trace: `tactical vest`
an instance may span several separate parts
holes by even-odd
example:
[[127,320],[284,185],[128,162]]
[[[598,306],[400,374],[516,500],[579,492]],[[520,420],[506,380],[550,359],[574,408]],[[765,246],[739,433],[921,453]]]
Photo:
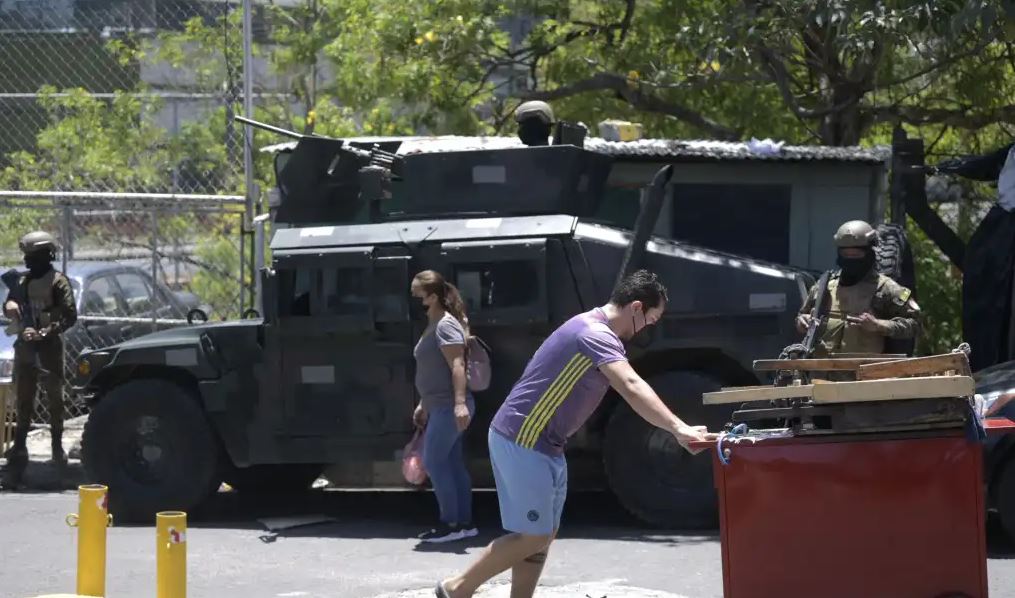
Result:
[[55,283],[56,279],[60,274],[54,269],[41,277],[27,280],[27,297],[38,328],[44,328],[53,322],[52,311],[55,305],[54,297]]
[[879,318],[885,318],[888,312],[888,306],[885,302],[891,300],[884,287],[890,279],[879,274],[875,277],[868,277],[849,287],[840,287],[838,276],[829,280],[827,296],[830,300],[829,315],[826,327],[820,341],[825,353],[885,353],[885,337],[877,332],[869,332],[854,324],[847,325],[846,316],[858,316],[865,312],[869,312]]

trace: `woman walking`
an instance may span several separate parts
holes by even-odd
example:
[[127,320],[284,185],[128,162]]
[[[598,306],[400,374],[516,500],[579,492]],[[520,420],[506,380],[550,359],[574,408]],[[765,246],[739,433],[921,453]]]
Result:
[[473,398],[467,388],[466,361],[465,353],[468,330],[464,305],[456,287],[446,281],[438,272],[427,270],[417,274],[412,281],[410,291],[412,296],[421,302],[426,311],[428,324],[414,350],[416,365],[415,385],[421,401],[413,413],[414,424],[425,428],[423,442],[423,462],[430,479],[439,507],[439,526],[419,536],[423,542],[436,543],[453,541],[477,535],[477,530],[472,524],[471,480],[465,464],[462,436],[471,421],[475,408]]

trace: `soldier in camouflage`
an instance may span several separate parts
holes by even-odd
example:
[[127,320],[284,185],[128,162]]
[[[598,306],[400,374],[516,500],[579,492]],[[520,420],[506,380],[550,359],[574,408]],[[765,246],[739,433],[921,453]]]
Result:
[[[867,222],[856,220],[844,223],[833,237],[839,252],[837,262],[841,270],[830,277],[826,295],[828,320],[815,351],[815,358],[841,353],[885,353],[885,338],[907,339],[918,335],[920,308],[911,296],[911,290],[876,271],[874,247],[877,241],[877,233]],[[808,328],[817,290],[813,287],[797,318],[797,328],[802,333]]]
[[[77,315],[72,289],[67,277],[52,266],[56,256],[56,242],[47,232],[37,231],[25,235],[19,243],[28,272],[21,276],[19,292],[10,291],[3,305],[4,315],[20,324],[15,347],[14,370],[17,422],[14,446],[7,452],[8,468],[3,482],[5,487],[17,487],[28,461],[27,439],[40,371],[45,374],[45,386],[49,407],[53,461],[59,468],[66,464],[66,458],[62,446],[63,419],[64,349],[63,332],[75,324]],[[27,304],[15,299],[16,295],[27,298]]]

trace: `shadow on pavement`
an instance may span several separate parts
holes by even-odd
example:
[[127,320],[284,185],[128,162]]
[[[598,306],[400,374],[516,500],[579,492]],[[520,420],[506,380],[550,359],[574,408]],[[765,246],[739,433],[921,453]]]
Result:
[[[285,537],[307,537],[373,539],[413,539],[436,524],[437,506],[432,493],[425,491],[361,491],[313,490],[296,496],[282,497],[247,495],[237,492],[220,492],[191,517],[190,527],[264,530],[261,540],[269,543]],[[608,539],[666,543],[678,545],[717,541],[717,530],[684,533],[679,531],[651,529],[627,514],[608,492],[572,492],[565,507],[560,538]],[[496,494],[491,491],[476,491],[473,495],[474,522],[481,532],[477,537],[445,544],[419,544],[415,549],[421,552],[442,552],[463,553],[468,549],[484,545],[502,533]],[[277,518],[292,518],[295,524],[314,515],[320,515],[320,522],[269,531],[263,520],[278,524]]]

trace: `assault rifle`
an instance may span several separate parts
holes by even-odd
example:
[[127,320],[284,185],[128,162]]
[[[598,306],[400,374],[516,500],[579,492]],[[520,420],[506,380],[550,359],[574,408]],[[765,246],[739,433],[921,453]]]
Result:
[[[10,269],[1,275],[0,278],[9,291],[8,297],[0,300],[6,303],[7,299],[11,300],[17,303],[20,309],[20,317],[12,318],[10,323],[5,330],[6,334],[20,338],[23,331],[27,328],[33,328],[38,331],[40,327],[27,296],[27,285],[21,285],[21,275],[14,269]],[[41,369],[40,357],[34,347],[31,347],[32,343],[27,343],[26,349],[32,352],[34,365],[37,369]]]
[[[828,312],[825,308],[825,298],[827,294],[828,286],[832,271],[825,271],[819,279],[816,285],[815,301],[810,313],[810,319],[806,333],[802,342],[791,345],[785,348],[780,356],[780,359],[807,359],[813,356],[820,332],[828,320]],[[786,385],[800,378],[799,372],[794,373],[790,370],[778,374],[776,385]]]

